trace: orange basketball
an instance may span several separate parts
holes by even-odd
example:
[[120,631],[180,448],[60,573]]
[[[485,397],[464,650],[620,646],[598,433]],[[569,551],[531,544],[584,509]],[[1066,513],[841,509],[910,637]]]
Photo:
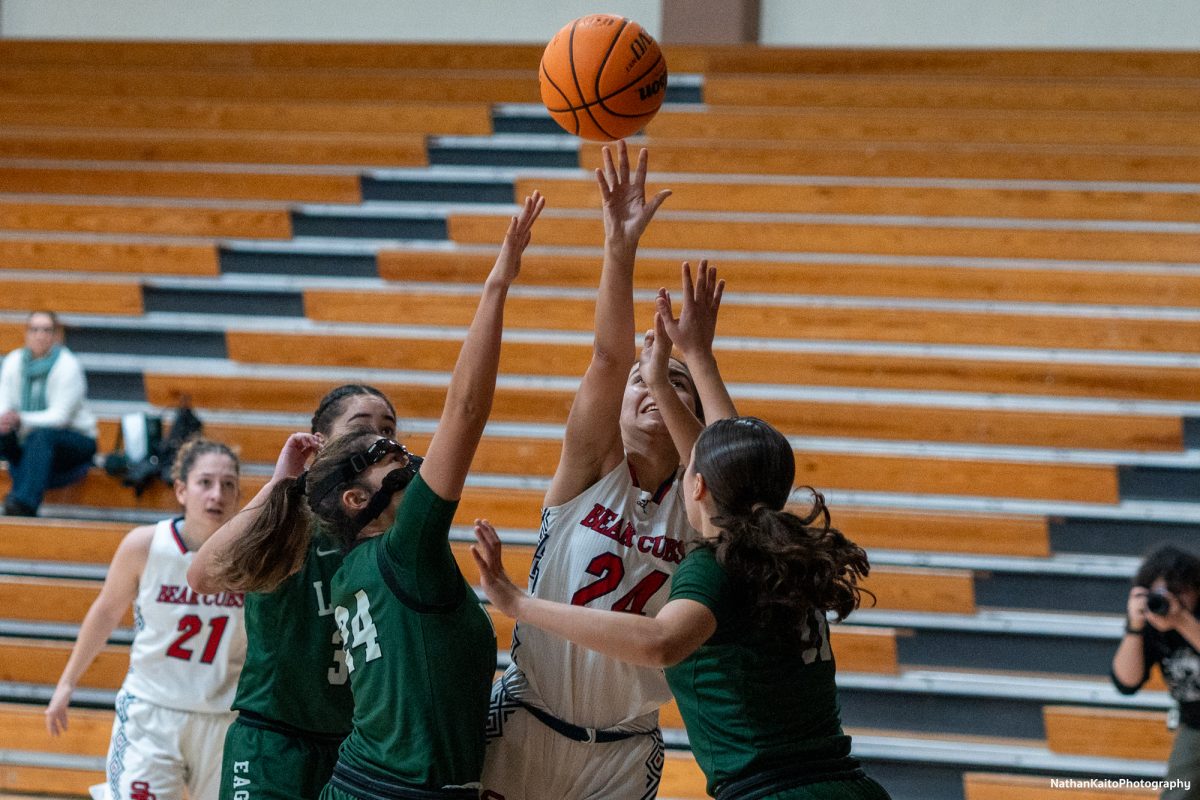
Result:
[[640,130],[661,107],[667,84],[667,68],[658,43],[636,22],[615,15],[597,14],[579,18],[568,24],[553,37],[544,51],[539,70],[541,97],[554,120],[567,131],[590,140],[609,141],[626,137]]

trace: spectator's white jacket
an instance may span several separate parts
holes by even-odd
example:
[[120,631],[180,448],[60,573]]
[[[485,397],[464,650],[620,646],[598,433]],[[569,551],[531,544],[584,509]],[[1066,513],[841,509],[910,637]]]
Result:
[[25,436],[35,428],[67,428],[91,438],[97,437],[96,419],[86,405],[86,379],[79,361],[67,348],[63,347],[47,378],[46,389],[47,408],[42,411],[20,412],[22,381],[22,357],[20,348],[9,353],[0,365],[0,414],[10,410],[18,411],[21,415],[21,437]]

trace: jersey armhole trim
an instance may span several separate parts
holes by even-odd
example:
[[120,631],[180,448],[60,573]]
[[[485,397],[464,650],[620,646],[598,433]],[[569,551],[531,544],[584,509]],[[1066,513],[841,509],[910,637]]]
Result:
[[401,587],[398,577],[388,556],[385,543],[381,542],[377,550],[377,564],[382,578],[397,599],[407,607],[415,612],[423,614],[449,614],[458,609],[464,598],[466,590],[466,583],[460,580],[458,593],[456,598],[445,603],[422,603]]

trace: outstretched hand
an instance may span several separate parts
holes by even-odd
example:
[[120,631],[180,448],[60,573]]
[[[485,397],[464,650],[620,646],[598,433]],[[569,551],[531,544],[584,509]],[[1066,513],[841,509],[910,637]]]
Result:
[[639,374],[643,382],[652,389],[670,388],[669,363],[672,347],[672,340],[666,330],[662,314],[656,312],[654,318],[654,328],[645,332],[639,359]]
[[522,256],[531,239],[531,229],[545,206],[545,198],[536,190],[525,199],[518,215],[511,218],[498,256],[493,269],[492,274],[507,286],[512,284],[519,274]]
[[645,185],[648,162],[648,150],[642,149],[639,154],[637,166],[631,176],[627,144],[622,140],[617,142],[617,161],[614,165],[611,149],[607,146],[602,149],[603,168],[596,169],[595,173],[601,194],[606,241],[612,245],[624,248],[636,246],[641,236],[658,209],[670,194],[670,190],[661,190],[647,202],[645,195]]
[[520,601],[526,596],[524,591],[515,585],[504,569],[502,561],[502,547],[500,539],[494,527],[486,520],[476,519],[474,525],[474,532],[477,542],[470,547],[473,558],[479,570],[481,586],[493,605],[508,617],[517,618]]
[[707,260],[700,260],[696,280],[693,284],[690,263],[684,262],[682,266],[682,308],[678,319],[674,318],[670,293],[664,288],[660,289],[655,301],[657,315],[661,315],[664,327],[670,338],[688,359],[700,354],[711,352],[719,309],[725,286],[724,280],[717,280],[717,268],[708,266]]
[[277,460],[272,480],[276,481],[284,479],[297,477],[303,472],[308,461],[319,449],[320,441],[316,435],[308,433],[298,432],[289,436],[284,445]]

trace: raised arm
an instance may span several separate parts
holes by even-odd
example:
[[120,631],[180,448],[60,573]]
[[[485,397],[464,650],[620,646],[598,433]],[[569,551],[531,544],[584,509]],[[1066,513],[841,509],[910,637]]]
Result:
[[532,227],[544,207],[544,199],[536,190],[524,203],[520,214],[512,218],[495,264],[486,280],[478,308],[458,357],[447,393],[443,411],[421,468],[422,480],[443,500],[458,501],[492,405],[500,354],[504,306],[509,288],[519,273],[522,255],[530,240]]
[[623,454],[619,426],[621,402],[629,370],[635,360],[635,333],[633,303],[633,270],[640,238],[659,207],[671,193],[664,189],[648,201],[644,195],[648,160],[647,150],[642,149],[632,175],[625,141],[617,143],[617,160],[614,165],[610,148],[603,148],[603,168],[595,171],[601,197],[605,236],[603,263],[594,317],[595,334],[592,359],[582,380],[568,417],[561,457],[545,499],[546,506],[558,505],[577,495],[618,463]]
[[506,615],[622,661],[643,666],[658,667],[670,666],[683,660],[714,634],[717,622],[711,611],[701,603],[687,599],[672,600],[654,617],[577,606],[530,597],[513,583],[504,570],[501,558],[502,545],[496,531],[487,521],[477,520],[475,524],[477,543],[470,548],[480,572],[482,587],[495,606]]
[[303,471],[308,460],[319,449],[319,441],[314,434],[299,432],[288,437],[278,458],[272,477],[243,509],[215,532],[196,552],[187,574],[189,584],[193,590],[201,594],[210,594],[221,591],[245,591],[251,588],[229,578],[222,566],[229,563],[232,549],[246,534],[265,509],[267,499],[280,481],[299,476]]
[[154,530],[152,526],[136,528],[126,535],[116,551],[101,591],[85,616],[71,654],[45,712],[47,729],[52,736],[58,736],[68,729],[68,709],[71,697],[79,681],[103,648],[124,614],[136,598],[140,578],[145,566]]
[[712,348],[719,310],[725,287],[725,280],[718,280],[716,267],[709,268],[707,260],[700,260],[694,284],[689,262],[682,264],[682,307],[679,319],[673,317],[670,294],[662,289],[656,299],[656,311],[662,315],[665,328],[672,341],[680,350],[692,374],[704,409],[706,423],[739,415],[721,377]]

